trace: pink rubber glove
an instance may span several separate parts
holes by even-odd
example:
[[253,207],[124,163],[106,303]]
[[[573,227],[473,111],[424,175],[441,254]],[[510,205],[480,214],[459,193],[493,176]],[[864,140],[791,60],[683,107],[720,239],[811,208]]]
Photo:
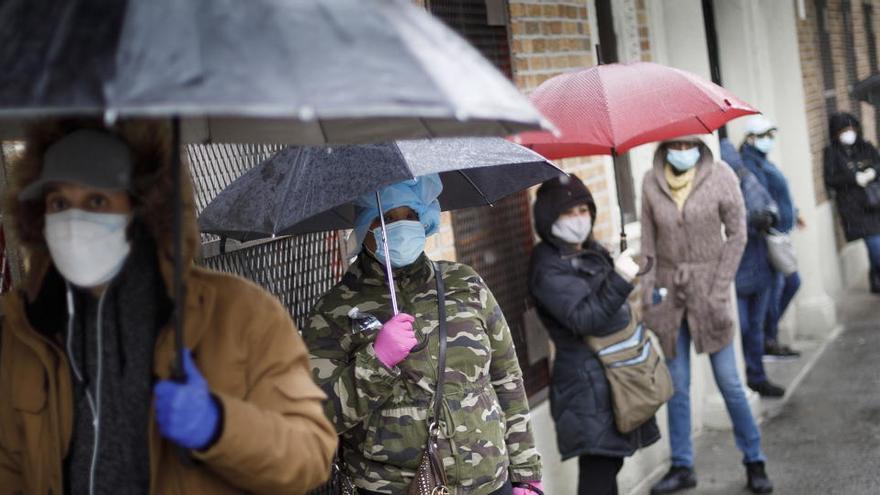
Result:
[[380,361],[388,368],[392,368],[407,357],[412,349],[418,342],[415,336],[412,324],[415,318],[409,314],[399,313],[383,325],[378,334],[373,345],[376,354]]
[[[522,488],[518,487],[513,489],[513,495],[533,495],[537,493],[533,491],[528,488]],[[543,492],[543,487],[540,481],[526,481],[526,482]]]

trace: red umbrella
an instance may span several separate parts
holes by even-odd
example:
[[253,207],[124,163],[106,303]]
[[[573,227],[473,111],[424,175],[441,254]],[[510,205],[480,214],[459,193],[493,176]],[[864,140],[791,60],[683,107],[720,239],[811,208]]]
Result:
[[607,64],[556,76],[542,83],[530,97],[533,103],[560,131],[555,135],[548,132],[526,132],[514,137],[515,141],[551,159],[593,155],[612,155],[621,154],[638,145],[693,134],[710,133],[734,118],[759,112],[720,86],[688,72],[650,62],[638,62],[630,64]]
[[[542,83],[531,95],[531,101],[557,128],[557,133],[538,131],[522,133],[512,138],[516,143],[529,147],[547,158],[554,159],[594,155],[619,155],[639,145],[688,135],[710,133],[734,118],[759,112],[720,86],[688,72],[650,62],[637,62],[629,64],[607,64],[559,75]],[[627,247],[623,216],[621,211],[621,252]],[[644,272],[649,271],[654,261],[648,260]]]

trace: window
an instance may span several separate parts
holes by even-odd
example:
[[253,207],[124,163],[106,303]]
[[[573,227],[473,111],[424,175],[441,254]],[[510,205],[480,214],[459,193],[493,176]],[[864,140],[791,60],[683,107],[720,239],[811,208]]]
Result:
[[818,40],[824,86],[824,95],[826,106],[826,110],[829,115],[837,111],[836,93],[834,75],[834,63],[832,54],[830,34],[829,15],[827,0],[814,0],[815,9],[818,23]]
[[[844,37],[846,57],[846,67],[849,87],[858,82],[857,69],[857,64],[855,48],[855,36],[853,22],[853,7],[850,0],[842,0],[841,4],[844,26]],[[850,102],[851,113],[861,120],[861,106],[859,101],[851,95]]]
[[[549,360],[545,357],[528,356],[530,352],[545,348],[527,340],[523,319],[528,299],[527,272],[533,242],[528,194],[524,191],[506,198],[492,207],[472,208],[453,212],[452,219],[456,251],[459,261],[471,266],[483,277],[501,306],[510,327],[523,373],[526,390],[532,401],[540,400],[549,383]],[[504,14],[507,10],[506,2],[495,0],[430,0],[427,4],[431,12],[464,37],[508,77],[512,76],[510,48],[506,24],[498,20],[499,3]],[[544,341],[548,336],[540,336]]]
[[[614,158],[614,170],[618,201],[624,224],[637,221],[638,217],[636,206],[636,194],[630,157],[628,153]],[[614,27],[614,14],[611,0],[596,0],[596,16],[598,28],[599,40],[598,53],[602,63],[616,63],[620,61],[617,36]]]

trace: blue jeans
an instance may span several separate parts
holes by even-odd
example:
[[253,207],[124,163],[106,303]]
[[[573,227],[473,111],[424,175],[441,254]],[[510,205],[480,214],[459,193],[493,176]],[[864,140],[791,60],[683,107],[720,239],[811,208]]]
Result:
[[801,281],[798,271],[786,277],[780,273],[775,273],[771,299],[767,313],[767,319],[764,334],[764,338],[765,342],[778,341],[778,324],[792,300],[801,286]]
[[[733,425],[736,446],[743,454],[743,463],[767,460],[761,449],[761,434],[753,417],[741,382],[736,369],[735,352],[732,343],[719,351],[709,355],[715,380],[724,400]],[[690,336],[687,323],[683,322],[676,344],[676,358],[667,361],[674,387],[674,394],[668,405],[668,420],[673,467],[693,467],[693,449],[691,435],[691,413],[689,389],[690,383]]]
[[875,235],[864,238],[868,251],[870,263],[873,270],[880,270],[880,234]]
[[764,329],[773,295],[773,286],[771,286],[752,294],[737,294],[738,309],[741,328],[741,334],[744,358],[746,366],[747,383],[752,384],[765,383],[768,379],[765,372],[762,360],[765,342]]

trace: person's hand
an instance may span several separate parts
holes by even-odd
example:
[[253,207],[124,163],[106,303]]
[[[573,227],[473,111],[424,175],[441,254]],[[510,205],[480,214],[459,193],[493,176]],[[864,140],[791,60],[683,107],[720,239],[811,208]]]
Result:
[[869,183],[876,179],[876,172],[873,168],[869,168],[862,171],[856,172],[856,181],[858,185],[862,187],[866,187]]
[[373,345],[376,354],[380,361],[388,368],[392,368],[405,359],[418,342],[415,336],[412,324],[414,321],[414,317],[404,313],[399,313],[386,322],[379,331]]
[[157,383],[154,388],[156,419],[162,436],[186,448],[198,450],[206,447],[216,434],[220,420],[219,406],[211,395],[207,383],[192,360],[189,350],[185,350],[183,356],[184,371],[186,376],[185,382],[181,383],[171,380],[163,380]]
[[637,275],[640,269],[639,265],[633,260],[633,252],[631,249],[627,249],[615,258],[614,263],[614,268],[617,273],[628,282],[632,282]]
[[[513,495],[536,495],[538,492],[532,490],[527,487],[518,486],[513,488]],[[540,481],[528,481],[523,483],[530,485],[539,490],[543,493],[543,487]]]
[[750,222],[755,229],[760,232],[766,232],[776,223],[776,215],[769,211],[763,210],[752,214],[750,218]]
[[798,215],[796,222],[798,230],[803,230],[807,228],[807,225],[802,216]]

